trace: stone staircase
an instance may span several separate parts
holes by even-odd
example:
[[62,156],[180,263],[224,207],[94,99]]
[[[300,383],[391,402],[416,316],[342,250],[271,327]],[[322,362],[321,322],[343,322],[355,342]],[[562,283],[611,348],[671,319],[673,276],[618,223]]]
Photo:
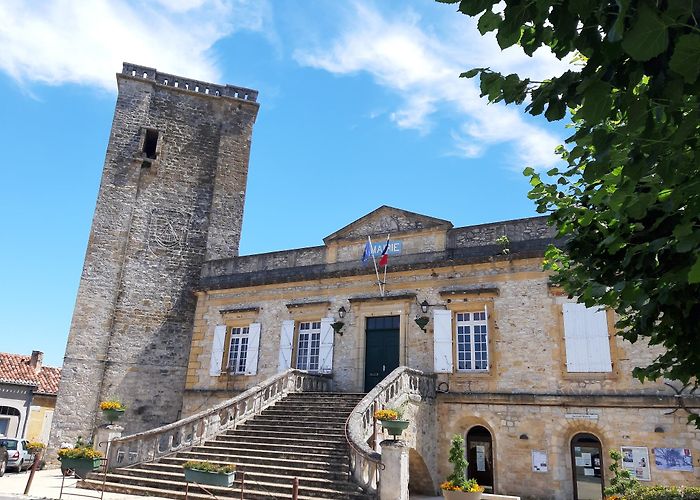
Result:
[[[299,478],[298,498],[302,500],[319,499],[372,499],[349,479],[348,449],[344,430],[347,417],[362,398],[363,394],[298,392],[290,394],[235,429],[227,431],[199,446],[164,457],[157,461],[116,469],[107,474],[103,490],[129,494],[181,499],[185,497],[185,482],[181,464],[189,460],[206,460],[218,463],[234,463],[237,467],[236,483],[231,488],[205,487],[218,498],[255,499],[291,499],[293,478]],[[104,475],[93,473],[80,483],[81,487],[101,490]],[[188,496],[193,499],[211,499],[206,493],[191,482]],[[242,473],[245,473],[243,497],[241,493]]]

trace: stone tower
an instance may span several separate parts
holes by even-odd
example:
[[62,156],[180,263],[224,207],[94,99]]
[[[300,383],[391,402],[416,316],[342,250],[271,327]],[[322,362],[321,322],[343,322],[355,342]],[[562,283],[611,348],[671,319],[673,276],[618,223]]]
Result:
[[125,63],[121,74],[117,74],[118,96],[99,192],[66,350],[51,438],[51,449],[80,435],[89,439],[95,425],[102,423],[98,402],[115,397],[127,405],[128,411],[123,423],[127,435],[177,420],[181,407],[195,307],[195,289],[203,261],[238,255],[252,131],[258,110],[257,91],[197,81],[159,72],[154,69]]

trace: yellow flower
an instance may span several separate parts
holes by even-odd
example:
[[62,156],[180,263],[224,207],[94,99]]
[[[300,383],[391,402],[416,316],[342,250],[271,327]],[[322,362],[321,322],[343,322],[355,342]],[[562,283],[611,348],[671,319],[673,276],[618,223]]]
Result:
[[101,410],[122,410],[126,408],[118,401],[114,400],[112,401],[105,401],[101,402],[99,406]]
[[398,420],[398,414],[396,411],[388,409],[384,409],[382,410],[378,410],[374,412],[374,417],[379,420]]

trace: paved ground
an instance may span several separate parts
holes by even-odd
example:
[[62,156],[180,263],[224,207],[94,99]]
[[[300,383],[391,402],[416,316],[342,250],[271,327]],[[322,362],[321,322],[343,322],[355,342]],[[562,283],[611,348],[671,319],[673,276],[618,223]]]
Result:
[[[8,471],[0,480],[0,500],[35,499],[58,499],[60,494],[62,477],[59,469],[48,469],[41,471],[37,471],[33,480],[29,496],[24,496],[23,493],[29,476],[29,472],[16,473]],[[100,492],[75,488],[77,478],[65,478],[62,499],[69,500],[100,500]],[[104,493],[104,500],[142,500],[146,497],[109,493]],[[149,500],[160,500],[156,497],[148,497]]]
[[[29,472],[16,473],[8,472],[0,479],[0,500],[39,499],[58,499],[60,494],[62,477],[59,469],[48,469],[36,472],[28,497],[23,494],[29,476]],[[77,478],[65,478],[62,499],[69,500],[100,500],[100,492],[75,488]],[[150,500],[169,500],[156,497],[144,497],[111,493],[104,493],[103,500],[142,500],[146,498]],[[444,500],[442,496],[432,496],[411,495],[411,500]]]

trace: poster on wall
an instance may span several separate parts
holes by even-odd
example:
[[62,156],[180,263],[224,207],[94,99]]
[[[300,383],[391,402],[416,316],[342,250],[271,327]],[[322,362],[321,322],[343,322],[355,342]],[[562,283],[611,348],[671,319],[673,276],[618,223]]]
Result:
[[665,470],[689,472],[693,472],[693,466],[692,457],[690,449],[678,448],[654,448],[653,451],[655,458],[656,467],[660,470]]
[[648,447],[621,447],[622,459],[622,466],[629,471],[634,478],[644,481],[651,481]]
[[481,445],[476,445],[476,458],[477,472],[486,472],[485,453],[485,446]]
[[532,472],[548,472],[548,463],[547,452],[543,450],[532,450]]

